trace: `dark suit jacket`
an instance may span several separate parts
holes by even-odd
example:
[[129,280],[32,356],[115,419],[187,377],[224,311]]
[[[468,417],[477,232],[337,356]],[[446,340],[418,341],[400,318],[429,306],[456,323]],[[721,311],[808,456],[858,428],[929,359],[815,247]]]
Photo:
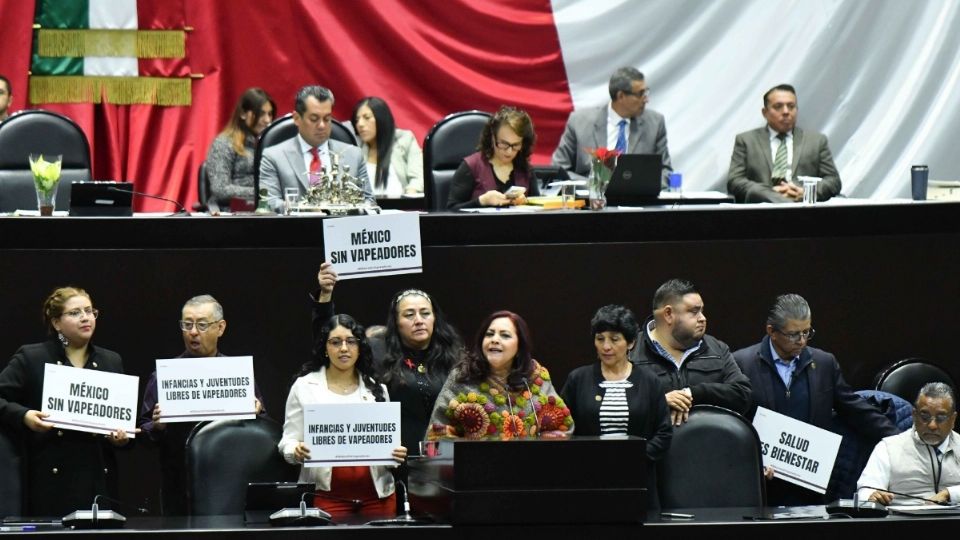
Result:
[[[41,410],[45,364],[70,365],[61,344],[54,338],[45,342],[21,346],[0,375],[0,421],[8,432],[26,440],[27,515],[44,516],[62,516],[77,509],[90,508],[95,494],[102,494],[117,498],[117,473],[114,449],[104,436],[84,432],[54,429],[41,433],[30,431],[23,425],[23,418],[28,410]],[[122,360],[117,353],[91,345],[88,360],[84,368],[116,373],[123,373]],[[101,505],[108,508],[110,503],[105,502]]]
[[[774,191],[772,178],[773,160],[767,126],[737,134],[728,174],[727,190],[739,202],[788,202],[792,201]],[[817,190],[817,198],[821,201],[826,200],[840,193],[842,184],[831,154],[826,136],[815,132],[807,132],[795,126],[793,133],[793,145],[792,178],[803,176],[819,177],[823,179],[819,184]]]
[[[581,176],[586,176],[590,173],[591,159],[586,151],[587,148],[607,147],[607,119],[608,105],[575,111],[571,113],[560,141],[552,157],[553,165],[558,166]],[[663,115],[648,108],[639,116],[630,120],[627,153],[660,154],[663,166],[662,187],[667,188],[667,180],[672,168],[667,142],[665,123]]]
[[[809,410],[810,424],[830,431],[833,425],[831,420],[834,409],[845,422],[854,427],[863,435],[875,440],[899,433],[896,428],[883,414],[854,392],[845,381],[835,356],[825,351],[808,346],[804,349],[799,358],[794,377],[807,377],[810,399]],[[769,337],[765,337],[761,342],[735,352],[733,356],[743,372],[750,379],[752,387],[752,405],[749,412],[751,419],[758,405],[776,411],[775,392],[779,392],[782,387],[782,382],[774,364],[769,345]]]

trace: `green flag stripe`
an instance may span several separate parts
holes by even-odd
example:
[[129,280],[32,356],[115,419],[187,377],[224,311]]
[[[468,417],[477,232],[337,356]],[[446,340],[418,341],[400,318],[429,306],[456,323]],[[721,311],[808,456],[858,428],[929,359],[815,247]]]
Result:
[[37,0],[36,5],[35,23],[44,28],[66,28],[83,29],[89,27],[89,5],[87,0]]

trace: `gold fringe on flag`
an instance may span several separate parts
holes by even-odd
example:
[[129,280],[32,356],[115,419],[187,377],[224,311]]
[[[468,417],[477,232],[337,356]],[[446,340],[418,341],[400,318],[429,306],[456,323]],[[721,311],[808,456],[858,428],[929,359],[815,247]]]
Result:
[[78,57],[89,56],[112,57],[162,58],[183,58],[185,54],[185,32],[181,30],[167,30],[55,29],[40,29],[37,33],[37,45],[38,55],[42,57]]
[[107,103],[120,105],[143,104],[166,106],[188,106],[192,104],[191,83],[190,78],[132,77],[86,76],[31,76],[29,83],[29,96],[31,104],[59,103]]

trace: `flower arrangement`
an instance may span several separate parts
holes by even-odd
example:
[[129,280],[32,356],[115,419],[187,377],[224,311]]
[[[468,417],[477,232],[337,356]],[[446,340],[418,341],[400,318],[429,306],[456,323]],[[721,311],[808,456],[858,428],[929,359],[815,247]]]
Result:
[[51,161],[47,161],[42,154],[30,154],[28,157],[30,166],[34,179],[38,201],[38,205],[41,215],[52,215],[54,207],[54,202],[61,174],[62,159],[62,155],[48,156],[55,158]]
[[431,438],[460,437],[474,439],[497,439],[504,440],[537,436],[538,429],[543,432],[568,430],[574,422],[562,399],[555,395],[546,395],[542,388],[550,378],[549,372],[538,363],[534,372],[529,390],[514,392],[487,381],[481,383],[477,386],[465,388],[449,401],[444,412],[450,424],[435,423],[430,428]]
[[605,205],[605,201],[604,194],[612,176],[613,170],[616,164],[616,160],[622,154],[619,150],[600,147],[586,149],[591,158],[592,170],[592,174],[589,182],[591,205],[591,209],[602,209]]

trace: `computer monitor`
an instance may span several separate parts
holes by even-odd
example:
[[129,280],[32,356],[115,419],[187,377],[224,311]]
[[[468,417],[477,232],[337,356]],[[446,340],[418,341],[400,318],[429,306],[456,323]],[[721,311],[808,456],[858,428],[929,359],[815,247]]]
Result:
[[91,216],[132,216],[132,206],[133,184],[129,182],[99,181],[91,182],[76,182],[72,183],[69,215],[82,217]]

